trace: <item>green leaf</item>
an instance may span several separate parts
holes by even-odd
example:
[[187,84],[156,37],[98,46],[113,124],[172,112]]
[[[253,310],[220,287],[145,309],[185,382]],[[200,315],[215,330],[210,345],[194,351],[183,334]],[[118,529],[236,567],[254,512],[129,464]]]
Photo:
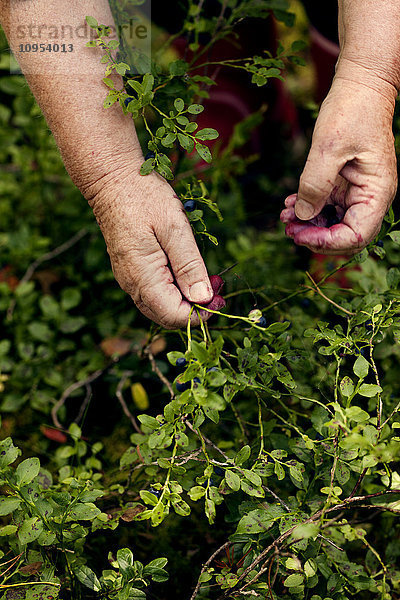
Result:
[[98,26],[98,22],[94,17],[90,16],[86,16],[86,21],[88,25],[92,28],[97,28]]
[[344,410],[346,411],[345,412],[346,416],[349,420],[352,420],[356,422],[364,422],[369,420],[370,416],[368,413],[357,406],[352,406]]
[[188,111],[190,114],[194,114],[194,115],[202,113],[204,110],[204,106],[197,104],[193,104],[188,107]]
[[154,170],[156,163],[154,158],[148,158],[141,166],[140,171],[140,175],[144,176],[148,175]]
[[348,398],[349,397],[353,394],[354,390],[354,385],[350,377],[346,376],[341,380],[340,385],[340,389],[343,396]]
[[193,486],[189,491],[189,495],[192,501],[197,501],[202,498],[205,494],[206,493],[206,489],[202,486]]
[[400,271],[398,268],[394,267],[390,268],[386,275],[386,277],[387,283],[390,289],[397,289],[399,285],[400,281]]
[[117,551],[117,560],[121,573],[124,574],[129,568],[133,566],[133,564],[134,560],[132,551],[128,548],[122,548]]
[[169,71],[172,76],[184,76],[189,66],[187,62],[184,61],[179,59],[169,64]]
[[261,478],[258,474],[251,470],[245,469],[243,469],[243,473],[247,480],[253,485],[259,488],[262,484],[262,482]]
[[73,519],[74,520],[91,520],[95,517],[102,511],[98,508],[92,503],[79,503],[72,508],[69,512],[69,520]]
[[17,509],[18,509],[22,501],[18,498],[7,497],[3,497],[1,498],[0,499],[0,516],[4,516],[9,514],[13,512]]
[[291,50],[293,52],[297,52],[301,51],[305,49],[307,45],[305,41],[303,40],[296,40],[296,41],[292,43]]
[[80,290],[76,288],[65,288],[61,294],[61,306],[63,310],[68,311],[74,308],[80,304],[82,297]]
[[174,102],[174,106],[175,108],[178,112],[182,112],[184,108],[184,103],[183,99],[179,98],[176,98]]
[[21,453],[21,451],[18,447],[14,446],[12,439],[9,437],[0,442],[0,470],[7,466],[13,463],[16,459]]
[[90,568],[85,565],[82,565],[74,569],[74,573],[78,580],[86,587],[98,593],[101,589],[101,585],[99,580],[94,572]]
[[202,144],[197,143],[196,146],[196,151],[198,154],[205,162],[210,163],[212,162],[212,156],[210,151],[208,147]]
[[238,466],[240,466],[246,462],[250,457],[251,453],[251,449],[249,445],[246,445],[238,452],[234,460],[235,464]]
[[0,528],[0,536],[3,537],[13,535],[17,532],[17,526],[13,525],[7,525],[5,526]]
[[20,543],[24,545],[29,543],[37,539],[41,534],[43,530],[43,522],[37,517],[34,517],[24,520],[18,532],[18,536]]
[[162,569],[166,566],[168,562],[168,558],[162,557],[161,557],[151,561],[151,562],[147,564],[145,568],[152,567]]
[[142,87],[143,93],[145,94],[150,92],[153,90],[154,82],[154,76],[149,73],[146,73],[143,78]]
[[28,326],[28,330],[32,337],[37,340],[45,343],[49,342],[53,335],[53,334],[49,327],[44,323],[36,321],[32,321]]
[[189,153],[193,151],[194,147],[194,142],[192,138],[188,136],[183,135],[182,133],[178,133],[177,135],[179,143],[180,143],[181,147]]
[[138,416],[138,419],[144,426],[149,428],[153,430],[158,429],[161,425],[159,421],[157,419],[146,414],[142,414]]
[[165,510],[165,508],[163,504],[160,499],[157,504],[153,509],[151,513],[151,519],[153,528],[154,527],[160,524],[164,519],[166,515]]
[[21,486],[25,485],[29,483],[39,474],[40,468],[40,462],[37,457],[33,457],[25,460],[18,465],[16,469],[16,477],[17,485]]
[[362,384],[359,390],[359,394],[365,397],[373,397],[377,395],[378,393],[382,392],[382,388],[378,385],[372,384]]
[[144,591],[141,590],[136,588],[132,588],[129,593],[129,600],[146,600],[147,597]]
[[389,233],[389,236],[395,244],[400,245],[400,231],[393,231]]
[[304,575],[299,573],[295,573],[290,575],[283,581],[285,587],[297,587],[302,585],[304,581]]
[[241,489],[247,494],[253,497],[263,498],[265,495],[264,491],[261,487],[257,487],[244,480],[241,480]]
[[219,134],[217,133],[219,132],[214,129],[210,128],[204,128],[196,133],[196,139],[203,140],[201,141],[212,140],[218,138]]
[[236,472],[230,470],[226,470],[225,473],[225,480],[228,486],[234,491],[238,491],[240,488],[240,478]]
[[361,355],[359,355],[353,366],[353,372],[361,379],[366,379],[364,378],[368,375],[369,369],[369,364],[367,360]]

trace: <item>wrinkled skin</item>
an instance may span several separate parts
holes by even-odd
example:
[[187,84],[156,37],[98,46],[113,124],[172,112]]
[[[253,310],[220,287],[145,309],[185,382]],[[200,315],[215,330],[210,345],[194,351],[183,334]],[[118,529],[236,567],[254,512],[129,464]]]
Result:
[[[329,93],[321,108],[316,124],[310,152],[300,181],[298,193],[287,198],[280,218],[286,225],[286,233],[296,244],[303,245],[315,252],[325,254],[354,254],[370,243],[378,233],[385,215],[395,196],[397,185],[397,174],[392,125],[394,106],[392,95],[383,93],[366,85],[348,80],[344,77],[336,77]],[[325,205],[335,205],[339,222],[335,224],[326,219],[321,211]]]
[[[115,277],[122,289],[130,295],[140,311],[150,319],[166,328],[172,329],[187,326],[192,302],[206,305],[213,301],[214,295],[204,263],[195,242],[190,224],[182,205],[169,184],[155,173],[145,177],[138,176],[139,165],[133,165],[130,170],[118,173],[118,177],[101,186],[95,195],[88,199],[103,233]],[[195,310],[191,318],[192,325],[197,325],[199,320]],[[206,321],[213,314],[202,311],[201,317]],[[223,307],[220,301],[213,304],[213,309]]]

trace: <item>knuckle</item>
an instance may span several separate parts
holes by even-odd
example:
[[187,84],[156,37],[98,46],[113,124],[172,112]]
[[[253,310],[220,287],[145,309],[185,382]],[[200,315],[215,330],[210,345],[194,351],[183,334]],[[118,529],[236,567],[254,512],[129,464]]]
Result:
[[306,174],[301,176],[300,181],[299,190],[299,194],[302,198],[306,197],[308,199],[318,199],[329,194],[329,187],[314,179],[311,179],[308,174]]
[[199,257],[195,257],[197,258],[192,258],[174,267],[174,273],[177,278],[185,277],[196,274],[204,270],[203,263],[202,259]]

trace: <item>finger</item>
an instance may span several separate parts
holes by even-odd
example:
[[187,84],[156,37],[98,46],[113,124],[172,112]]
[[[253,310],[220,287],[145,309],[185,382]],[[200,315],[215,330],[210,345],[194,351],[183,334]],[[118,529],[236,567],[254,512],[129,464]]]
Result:
[[293,239],[296,244],[306,246],[315,252],[330,254],[357,251],[362,245],[358,236],[349,225],[343,222],[328,228],[322,228],[315,226],[306,226],[301,229],[296,229],[294,223],[291,231]]
[[[199,325],[200,321],[196,310],[192,310],[192,305],[182,297],[181,293],[173,282],[166,284],[161,281],[153,286],[146,286],[143,290],[139,297],[135,299],[135,303],[140,311],[150,319],[167,329],[176,329],[186,327],[189,319],[193,327]],[[212,316],[210,312],[201,316],[203,320],[207,320]]]
[[297,200],[295,207],[296,216],[302,220],[309,220],[318,215],[330,197],[334,189],[338,184],[339,174],[346,163],[348,159],[337,157],[332,152],[327,150],[327,144],[325,140],[319,141],[319,135],[313,139],[312,146],[304,169],[300,179]]
[[287,208],[294,207],[297,199],[297,194],[292,194],[285,199],[285,207]]
[[[170,214],[163,219],[158,219],[155,231],[156,236],[169,261],[178,286],[185,298],[191,302],[204,304],[212,300],[213,292],[204,262],[196,244],[190,224],[180,201],[174,198],[167,206]],[[173,216],[171,219],[171,211],[173,211]]]
[[280,219],[284,224],[288,224],[295,220],[297,220],[295,213],[294,207],[283,209],[280,215]]
[[[174,329],[186,326],[191,312],[191,304],[183,298],[181,293],[175,283],[173,275],[168,266],[168,259],[152,230],[148,230],[137,233],[135,242],[130,249],[112,255],[112,263],[115,276],[121,287],[130,295],[140,311],[150,319],[168,329]],[[198,324],[199,320],[194,310],[191,320],[194,326]],[[208,314],[205,318],[209,318]]]

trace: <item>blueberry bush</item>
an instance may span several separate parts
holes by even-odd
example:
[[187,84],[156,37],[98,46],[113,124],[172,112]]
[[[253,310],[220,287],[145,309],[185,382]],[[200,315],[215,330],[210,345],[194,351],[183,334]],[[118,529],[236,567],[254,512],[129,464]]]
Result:
[[[276,218],[285,192],[292,192],[302,161],[281,140],[266,140],[280,156],[280,170],[268,169],[268,161],[248,152],[248,142],[262,121],[265,105],[235,126],[230,140],[220,140],[214,127],[199,128],[195,120],[208,106],[209,90],[218,83],[209,67],[242,73],[257,94],[303,62],[303,40],[258,56],[209,61],[209,51],[222,40],[231,39],[242,22],[276,19],[291,28],[295,22],[286,0],[220,2],[216,16],[206,14],[203,3],[190,0],[181,31],[156,44],[151,61],[110,39],[108,27],[87,16],[96,38],[89,44],[103,48],[105,109],[118,101],[121,110],[136,119],[145,157],[140,173],[144,177],[153,170],[174,182],[211,273],[214,293],[228,304],[221,310],[193,305],[193,311],[208,310],[215,315],[199,328],[168,332],[145,320],[113,280],[102,239],[89,209],[66,175],[53,140],[22,76],[7,74],[13,58],[3,50],[0,63],[1,178],[0,183],[0,302],[1,322],[0,361],[0,599],[105,598],[127,600],[179,598],[205,600],[232,598],[336,600],[400,599],[400,470],[400,381],[397,373],[400,354],[400,232],[395,211],[390,209],[378,238],[355,257],[315,257],[286,240]],[[183,59],[172,52],[177,38],[185,38],[190,52]],[[116,89],[110,76],[115,71],[124,77],[124,90]],[[113,2],[115,11],[126,11],[128,2]],[[312,117],[306,110],[303,118],[310,126]]]

